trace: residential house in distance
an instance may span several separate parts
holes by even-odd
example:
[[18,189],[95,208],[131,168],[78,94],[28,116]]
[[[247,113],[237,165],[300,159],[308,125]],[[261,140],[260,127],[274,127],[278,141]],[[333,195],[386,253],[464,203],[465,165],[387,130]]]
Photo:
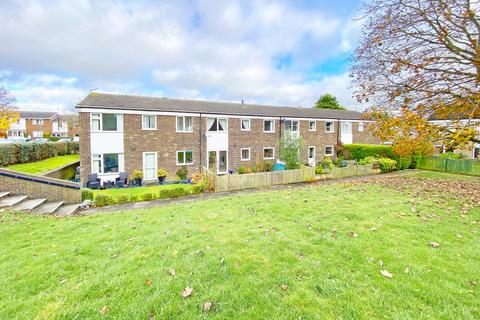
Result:
[[75,106],[79,113],[80,133],[81,179],[85,183],[89,174],[96,173],[103,181],[114,180],[121,171],[130,174],[135,170],[143,170],[145,180],[157,180],[157,168],[165,168],[170,177],[175,177],[176,171],[186,165],[189,177],[205,168],[221,175],[242,167],[253,167],[256,163],[266,161],[275,162],[279,157],[279,141],[286,129],[297,133],[303,138],[304,146],[301,155],[302,162],[314,165],[325,157],[335,157],[338,141],[345,144],[358,143],[379,143],[367,130],[360,112],[294,107],[283,107],[249,104],[175,99],[96,93],[92,93]]
[[56,137],[68,137],[75,138],[75,131],[78,130],[78,117],[75,115],[60,115],[56,112],[34,111],[23,111],[21,110],[17,112],[21,115],[18,120],[10,125],[10,127],[7,132],[7,138],[17,138],[21,137],[28,138],[42,138],[49,135]]

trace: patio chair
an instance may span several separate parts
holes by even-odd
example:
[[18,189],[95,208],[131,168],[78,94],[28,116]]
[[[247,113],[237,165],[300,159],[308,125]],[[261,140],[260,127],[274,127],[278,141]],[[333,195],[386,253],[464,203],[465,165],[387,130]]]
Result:
[[127,185],[128,174],[125,172],[120,172],[119,175],[120,176],[115,179],[115,185],[118,189],[119,188],[123,187]]
[[99,189],[100,187],[100,180],[97,176],[97,173],[93,173],[95,174],[90,174],[88,175],[87,188],[94,189]]

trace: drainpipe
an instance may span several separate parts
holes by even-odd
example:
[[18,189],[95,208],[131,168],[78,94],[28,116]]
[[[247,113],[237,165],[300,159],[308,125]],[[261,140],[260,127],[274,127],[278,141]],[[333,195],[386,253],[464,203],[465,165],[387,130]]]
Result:
[[201,173],[202,171],[202,113],[200,113],[199,122],[199,157],[200,161],[199,162],[199,169]]

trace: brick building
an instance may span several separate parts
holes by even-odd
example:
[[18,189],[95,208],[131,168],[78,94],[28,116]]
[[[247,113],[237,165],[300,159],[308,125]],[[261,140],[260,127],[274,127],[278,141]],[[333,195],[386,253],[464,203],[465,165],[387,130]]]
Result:
[[19,110],[19,118],[16,122],[12,123],[7,131],[7,138],[42,138],[49,135],[57,137],[69,137],[74,138],[76,133],[78,137],[77,129],[78,125],[78,117],[75,115],[60,115],[56,112],[38,111],[27,111]]
[[354,143],[375,143],[379,142],[367,131],[360,112],[292,107],[280,107],[261,105],[120,95],[92,93],[76,106],[79,114],[81,166],[81,178],[84,183],[89,173],[97,173],[102,180],[113,180],[121,172],[131,173],[135,170],[143,171],[145,180],[156,180],[159,167],[167,170],[169,177],[174,177],[178,169],[187,166],[189,176],[206,168],[220,174],[238,170],[239,167],[252,167],[263,161],[277,162],[279,155],[279,141],[286,129],[297,133],[302,137],[304,146],[301,155],[301,161],[312,166],[325,157],[334,157],[336,145],[340,142],[345,144]]

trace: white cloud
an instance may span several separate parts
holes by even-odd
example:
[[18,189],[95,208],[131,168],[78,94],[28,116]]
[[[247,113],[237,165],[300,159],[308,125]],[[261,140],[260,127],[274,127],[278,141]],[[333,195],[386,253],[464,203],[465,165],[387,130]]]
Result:
[[[298,8],[295,1],[168,1],[162,2],[145,0],[127,3],[113,0],[97,1],[89,0],[73,1],[63,0],[43,2],[25,0],[18,2],[0,3],[0,43],[8,43],[8,50],[0,50],[0,70],[11,72],[0,77],[7,80],[21,103],[47,108],[61,106],[69,109],[92,89],[139,94],[160,94],[174,97],[197,98],[259,102],[310,106],[324,92],[335,93],[344,104],[351,105],[348,75],[332,75],[317,81],[307,81],[305,75],[309,69],[331,57],[351,50],[358,25],[344,18],[332,16],[310,8]],[[279,70],[277,58],[287,56],[294,62]]]

